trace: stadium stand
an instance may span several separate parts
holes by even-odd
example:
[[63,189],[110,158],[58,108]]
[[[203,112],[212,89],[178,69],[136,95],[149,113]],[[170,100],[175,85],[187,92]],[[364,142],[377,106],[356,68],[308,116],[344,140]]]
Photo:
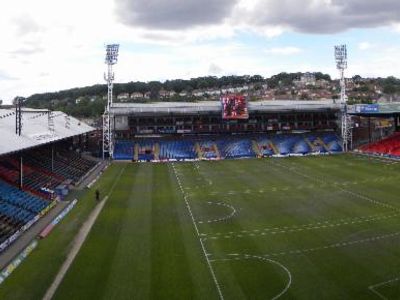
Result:
[[337,153],[342,151],[340,143],[340,139],[336,134],[329,132],[319,132],[321,133],[262,135],[218,136],[186,137],[169,138],[166,140],[162,138],[146,140],[147,139],[140,139],[133,141],[117,141],[114,156],[115,160],[132,159],[132,154],[128,155],[134,147],[139,148],[138,161],[151,161],[156,160],[155,150],[159,145],[159,160],[181,160],[204,159],[220,159],[243,158],[278,155],[284,156],[291,155],[302,155],[324,153]]
[[362,146],[361,146],[359,150],[364,153],[382,155],[392,156],[396,157],[400,156],[400,133],[398,132],[389,137],[374,143],[369,144]]
[[[73,183],[77,183],[86,173],[96,165],[96,162],[86,159],[82,157],[77,153],[73,151],[58,149],[55,154],[53,163],[54,173],[61,177],[72,180]],[[29,162],[38,169],[40,165],[50,173],[52,169],[51,157],[47,156],[45,151],[39,149],[34,151],[29,156]]]
[[220,158],[220,154],[218,150],[218,148],[214,141],[208,140],[199,140],[198,143],[201,157],[200,155],[199,158],[210,159],[215,159]]
[[[80,148],[82,144],[80,141],[82,136],[95,129],[61,112],[52,112],[52,127],[49,121],[49,112],[45,110],[28,109],[24,108],[22,112],[22,129],[21,134],[16,134],[15,123],[15,111],[8,109],[0,109],[0,134],[4,142],[0,144],[0,252],[5,249],[40,218],[56,205],[55,199],[61,199],[55,190],[60,186],[66,183],[76,183],[91,169],[95,166],[96,162],[83,157],[71,149]],[[69,188],[64,185],[63,192]]]
[[252,144],[250,139],[246,138],[224,138],[217,141],[218,148],[221,156],[227,159],[231,158],[235,158],[254,157],[256,156],[252,148]]
[[139,160],[148,161],[154,160],[155,156],[154,157],[155,143],[153,140],[148,140],[150,141],[142,141],[139,143],[138,144],[138,158]]
[[296,101],[287,100],[271,101],[244,101],[240,96],[236,95],[228,101],[243,108],[242,113],[232,113],[231,106],[225,106],[217,101],[183,102],[120,103],[114,103],[111,108],[116,122],[114,133],[116,144],[114,148],[113,158],[119,160],[148,161],[184,160],[199,159],[225,159],[250,157],[300,155],[334,153],[341,151],[340,141],[335,132],[339,132],[337,117],[341,107],[334,100]]
[[0,245],[2,243],[19,229],[30,221],[49,206],[51,202],[25,192],[0,180]]
[[[96,165],[96,162],[81,157],[73,151],[58,150],[55,154],[53,164],[50,157],[46,155],[46,149],[35,149],[24,152],[23,176],[24,174],[24,190],[31,192],[39,196],[49,199],[53,196],[49,191],[54,191],[57,186],[68,180],[72,184],[76,183],[91,169]],[[4,156],[0,158],[0,178],[17,187],[19,183],[19,162],[16,156]]]
[[195,143],[190,140],[173,140],[169,141],[164,141],[160,142],[160,154],[159,158],[162,160],[174,159],[181,160],[189,159],[193,159],[197,158],[195,147]]
[[114,159],[119,160],[132,160],[134,155],[134,143],[130,141],[119,141],[115,144],[114,155]]

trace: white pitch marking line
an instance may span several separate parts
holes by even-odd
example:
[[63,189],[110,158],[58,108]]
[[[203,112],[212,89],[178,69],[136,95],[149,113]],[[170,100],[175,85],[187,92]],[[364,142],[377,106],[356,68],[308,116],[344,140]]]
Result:
[[[345,242],[332,244],[318,247],[310,248],[306,249],[288,250],[287,254],[298,254],[310,252],[314,252],[320,250],[329,249],[340,248],[349,246],[357,244],[372,242],[379,240],[384,239],[395,237],[400,235],[400,232],[396,232],[394,233],[378,236],[376,236],[364,239]],[[268,257],[272,255],[273,254],[266,254],[263,256]],[[285,255],[283,254],[278,254],[281,255]]]
[[[297,232],[330,228],[345,226],[351,224],[361,224],[367,222],[383,220],[395,217],[400,216],[400,213],[399,213],[385,215],[375,215],[343,219],[335,221],[335,220],[320,222],[305,224],[295,226],[287,227],[289,226],[270,228],[249,230],[245,230],[234,232],[233,231],[225,233],[223,232],[219,232],[210,234],[203,233],[202,235],[210,237],[212,236],[229,235],[231,238],[247,236],[254,236],[254,232],[257,235],[275,234],[278,233],[283,234]],[[329,223],[334,221],[337,223]],[[242,233],[239,236],[238,233]]]
[[[292,275],[288,268],[281,263],[277,261],[265,257],[246,254],[242,254],[242,257],[226,258],[210,260],[213,262],[222,262],[235,260],[236,261],[241,260],[256,259],[269,262],[278,266],[285,271],[288,277],[288,281],[284,289],[278,294],[271,299],[275,300],[279,298],[287,292],[287,291],[290,287],[292,283]],[[228,256],[238,256],[239,254],[234,253],[236,254],[228,254]]]
[[377,295],[382,299],[387,300],[387,298],[376,290],[376,288],[387,284],[395,282],[400,280],[400,277],[397,277],[390,280],[376,284],[369,286],[368,289],[375,293]]
[[[231,205],[221,202],[214,202],[208,201],[207,204],[212,205],[217,205],[226,207],[231,209],[232,211],[230,214],[224,217],[219,218],[211,220],[203,221],[198,221],[198,223],[211,223],[225,221],[233,217],[237,212],[237,210]],[[221,233],[217,235],[220,235],[224,233]]]
[[[388,208],[398,211],[400,211],[400,208],[398,208],[392,205],[372,199],[366,196],[338,187],[338,189],[342,191],[350,194],[361,199],[368,201],[376,205],[382,206]],[[276,163],[272,163],[272,164],[291,171],[294,173],[299,175],[303,177],[320,183],[326,183],[326,180],[324,180],[310,176],[304,173],[299,171],[292,167],[289,167],[281,163],[280,163],[274,162]],[[339,185],[339,183],[334,181],[334,185]],[[367,181],[372,181],[373,180],[363,179]],[[345,182],[346,184],[342,183],[340,184],[342,185],[346,185],[347,183]]]
[[219,296],[221,300],[225,300],[223,295],[218,281],[215,274],[214,270],[208,257],[205,248],[203,241],[200,237],[200,233],[199,231],[194,217],[189,203],[186,195],[181,185],[180,179],[176,172],[175,165],[176,164],[172,163],[172,167],[176,178],[179,184],[181,193],[182,193],[186,206],[190,216],[191,216],[192,222],[200,242],[201,247],[203,251],[204,256],[206,259],[207,264],[212,277],[218,292]]

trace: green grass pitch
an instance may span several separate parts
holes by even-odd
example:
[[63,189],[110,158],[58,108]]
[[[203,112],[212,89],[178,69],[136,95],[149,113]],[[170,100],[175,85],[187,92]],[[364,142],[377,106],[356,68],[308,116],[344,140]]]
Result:
[[[104,195],[119,173],[122,174],[84,244],[55,294],[55,299],[300,299],[400,299],[400,164],[350,155],[273,159],[262,159],[154,164],[115,163],[105,174],[99,184]],[[45,270],[38,255],[52,247],[51,243],[39,247],[4,286],[5,290],[18,284],[36,266]],[[26,283],[38,295],[43,295],[54,274],[44,272],[43,278],[36,277],[37,285]],[[30,299],[29,289],[19,293],[20,298],[0,290],[0,295],[12,299]],[[61,233],[72,220],[68,218],[51,237]],[[62,247],[55,239],[53,247]]]

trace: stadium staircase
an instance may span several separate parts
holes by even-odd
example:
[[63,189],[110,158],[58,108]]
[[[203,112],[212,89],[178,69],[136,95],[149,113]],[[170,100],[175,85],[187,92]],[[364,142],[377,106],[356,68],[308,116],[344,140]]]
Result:
[[276,146],[272,141],[269,141],[269,145],[272,149],[274,152],[274,154],[280,154],[280,152]]
[[328,146],[320,137],[316,137],[318,138],[316,139],[320,145],[324,148],[326,152],[330,153],[332,151],[330,151]]
[[197,141],[195,144],[195,149],[197,156],[198,159],[202,159],[203,157],[203,153],[201,149],[200,145]]
[[156,160],[160,160],[160,147],[159,143],[155,143],[154,148],[154,159]]
[[138,161],[139,153],[139,147],[138,143],[135,143],[134,146],[134,160],[137,161]]
[[214,143],[213,146],[212,146],[217,158],[217,159],[221,159],[221,155],[220,152],[216,143]]
[[257,157],[261,157],[262,155],[260,151],[260,149],[258,143],[254,140],[252,140],[252,148],[254,152],[257,156]]
[[316,147],[312,144],[308,138],[309,137],[305,137],[304,140],[308,145],[310,148],[312,152],[316,152],[317,151]]

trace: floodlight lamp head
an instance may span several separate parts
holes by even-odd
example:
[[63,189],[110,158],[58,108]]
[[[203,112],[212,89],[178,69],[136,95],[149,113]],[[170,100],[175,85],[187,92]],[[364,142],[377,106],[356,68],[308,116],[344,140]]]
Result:
[[106,54],[105,63],[109,65],[113,65],[117,63],[118,58],[119,44],[108,44],[110,45],[106,45]]
[[340,46],[335,46],[335,58],[337,65],[337,69],[342,70],[346,69],[347,67],[347,49],[346,45],[338,45]]

